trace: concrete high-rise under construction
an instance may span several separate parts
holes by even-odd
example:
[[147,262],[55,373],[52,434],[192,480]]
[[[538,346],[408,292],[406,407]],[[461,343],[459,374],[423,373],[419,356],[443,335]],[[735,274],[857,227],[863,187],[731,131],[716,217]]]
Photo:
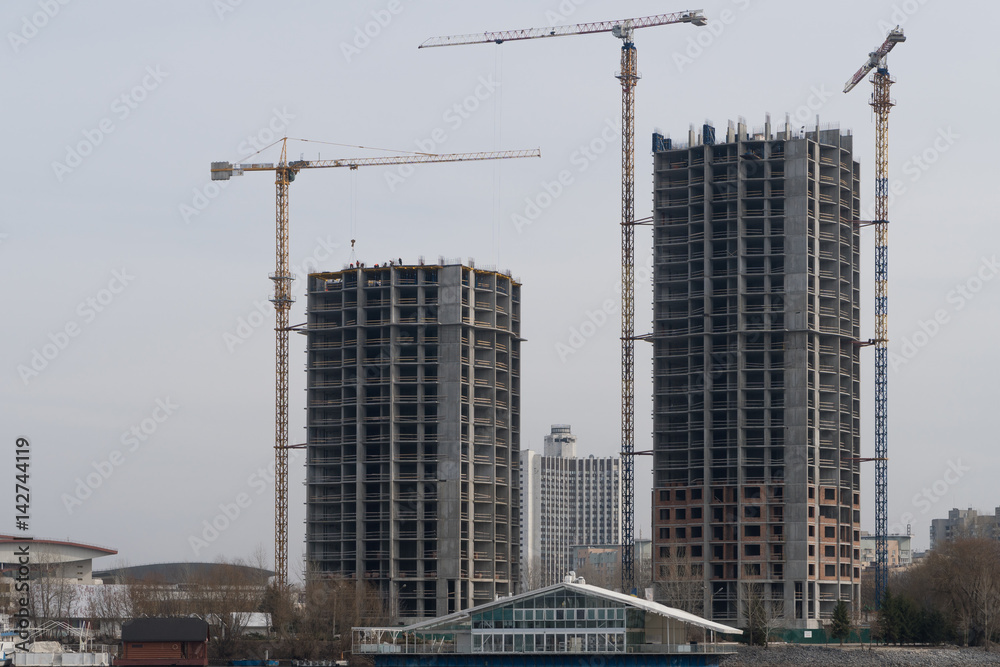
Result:
[[306,561],[308,576],[337,576],[375,585],[398,619],[426,618],[457,611],[513,593],[517,586],[519,550],[518,464],[520,404],[520,285],[508,274],[442,261],[435,265],[400,265],[396,263],[310,275],[308,283],[307,476]]
[[653,506],[654,572],[663,602],[690,608],[716,620],[745,622],[746,602],[760,601],[779,627],[809,629],[828,619],[841,598],[859,610],[860,571],[859,408],[859,166],[852,156],[852,136],[837,129],[792,130],[787,122],[775,133],[769,125],[749,131],[741,121],[718,140],[709,123],[682,144],[654,133],[654,473]]

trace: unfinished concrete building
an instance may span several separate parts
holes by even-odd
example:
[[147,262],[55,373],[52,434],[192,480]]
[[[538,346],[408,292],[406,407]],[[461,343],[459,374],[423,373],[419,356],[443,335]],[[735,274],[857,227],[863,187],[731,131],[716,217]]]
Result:
[[703,612],[713,619],[743,623],[747,597],[763,597],[769,615],[782,617],[779,626],[809,630],[830,617],[838,599],[850,600],[858,610],[860,573],[859,414],[859,166],[852,156],[852,136],[835,129],[791,130],[787,122],[781,131],[730,124],[724,140],[716,141],[714,128],[708,124],[682,144],[654,133],[654,331],[654,570],[665,602]]
[[308,284],[307,485],[306,553],[308,576],[344,576],[374,585],[400,619],[430,618],[460,610],[515,592],[518,574],[518,485],[520,357],[520,284],[509,275],[442,261],[435,265],[365,267],[310,275]]

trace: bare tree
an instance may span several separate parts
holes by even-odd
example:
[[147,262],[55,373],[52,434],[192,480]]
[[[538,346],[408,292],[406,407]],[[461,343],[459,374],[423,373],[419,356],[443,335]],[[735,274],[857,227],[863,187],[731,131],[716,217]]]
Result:
[[742,610],[746,625],[749,643],[753,645],[763,645],[766,649],[774,632],[782,625],[784,618],[784,608],[783,600],[775,597],[766,590],[762,582],[751,579],[745,579],[740,585]]
[[247,565],[242,561],[237,559],[232,561],[221,561],[208,573],[193,578],[188,584],[189,609],[206,620],[214,627],[216,635],[215,648],[217,656],[222,657],[232,655],[243,637],[252,614],[261,608],[267,579],[261,576],[258,569]]
[[64,577],[64,565],[48,554],[33,556],[31,567],[35,576],[30,583],[29,596],[29,611],[35,620],[64,620],[70,618],[73,605],[77,597],[79,589],[75,583]]
[[769,598],[767,604],[768,611],[766,617],[766,637],[767,641],[773,640],[777,633],[783,626],[785,621],[784,616],[784,599]]
[[520,592],[528,592],[543,587],[544,581],[544,569],[541,562],[541,558],[537,556],[532,558],[522,561],[520,565]]
[[295,611],[292,624],[296,630],[294,640],[289,640],[285,645],[291,657],[309,659],[350,651],[351,627],[382,626],[391,623],[391,613],[385,600],[375,587],[365,582],[330,576],[314,575],[308,579],[304,589],[302,603]]
[[665,605],[686,611],[695,615],[704,616],[704,605],[705,589],[703,565],[700,560],[696,562],[688,556],[687,547],[677,547],[673,553],[665,552],[658,562],[658,577],[655,586],[656,599]]
[[87,594],[86,605],[87,614],[99,634],[111,637],[120,636],[121,624],[135,615],[132,609],[132,601],[127,586],[116,584],[106,584],[99,586],[90,587]]
[[297,589],[288,586],[282,587],[275,583],[269,583],[263,592],[260,607],[261,611],[269,615],[271,620],[271,629],[281,638],[285,638],[293,631],[293,627],[297,620],[297,598],[299,593]]
[[967,643],[982,641],[985,648],[989,651],[991,639],[1000,629],[1000,543],[985,538],[967,538],[946,543],[935,549],[926,561],[924,572],[939,602],[954,611],[959,628],[965,632]]
[[148,576],[141,579],[125,576],[124,581],[127,592],[127,603],[129,608],[134,616],[165,617],[188,616],[191,612],[186,593],[179,590],[177,586],[169,584],[160,577]]
[[617,567],[604,567],[588,562],[577,569],[576,573],[579,577],[583,577],[587,584],[611,590],[615,590],[619,588],[621,578]]
[[646,589],[653,587],[652,560],[651,554],[649,555],[644,554],[641,549],[636,549],[634,559],[633,569],[635,586],[638,590],[641,598],[645,593]]

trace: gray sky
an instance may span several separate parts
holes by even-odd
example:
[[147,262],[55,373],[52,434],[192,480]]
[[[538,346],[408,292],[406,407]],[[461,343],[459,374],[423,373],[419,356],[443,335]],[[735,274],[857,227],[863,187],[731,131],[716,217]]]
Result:
[[[271,174],[248,174],[219,189],[208,180],[211,160],[238,160],[279,135],[434,153],[541,147],[543,159],[418,167],[410,173],[379,168],[305,171],[291,187],[291,264],[304,269],[340,269],[350,258],[350,238],[365,262],[461,256],[512,270],[523,282],[522,446],[539,449],[551,423],[571,423],[583,455],[616,453],[619,439],[618,303],[601,327],[603,302],[619,298],[619,40],[603,35],[417,51],[417,44],[432,36],[644,16],[690,8],[650,1],[516,0],[500,3],[398,0],[345,3],[238,0],[99,3],[9,0],[0,9],[4,123],[0,233],[4,321],[0,346],[0,423],[7,452],[19,434],[32,438],[31,532],[113,546],[128,563],[248,556],[258,545],[272,549],[273,339],[269,273],[273,271],[274,194]],[[711,27],[667,26],[637,31],[637,218],[651,212],[650,135],[654,128],[684,139],[689,123],[775,120],[811,126],[815,115],[854,132],[863,169],[863,208],[871,210],[874,131],[867,82],[847,96],[841,87],[897,22],[910,38],[890,56],[898,106],[891,115],[891,179],[898,191],[891,208],[890,525],[912,524],[918,547],[926,545],[928,521],[955,506],[990,509],[997,504],[996,387],[1000,231],[984,197],[995,184],[998,141],[982,118],[996,108],[999,5],[935,0],[808,2],[785,0],[706,0]],[[301,572],[304,456],[292,461],[289,538],[291,571]],[[637,348],[637,449],[650,448],[650,348]],[[304,441],[304,337],[292,337],[291,440]],[[649,459],[637,465],[637,531],[649,536]],[[863,337],[871,337],[872,237],[863,237]],[[872,452],[872,356],[864,351],[863,452]],[[291,155],[340,157],[383,153],[296,143]],[[650,330],[649,281],[637,285],[637,332]],[[872,528],[871,470],[863,478],[863,528]],[[650,260],[649,231],[637,233],[638,265]],[[304,321],[304,281],[299,280],[292,323]],[[547,191],[562,172],[567,185],[553,198]],[[210,522],[229,527],[205,533]]]

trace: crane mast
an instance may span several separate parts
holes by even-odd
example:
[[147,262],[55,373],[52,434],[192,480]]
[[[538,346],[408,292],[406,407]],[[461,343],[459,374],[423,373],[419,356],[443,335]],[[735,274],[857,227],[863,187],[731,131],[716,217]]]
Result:
[[545,28],[535,28],[438,37],[426,40],[419,48],[489,43],[608,32],[623,40],[620,73],[616,75],[622,85],[622,167],[621,190],[621,242],[622,246],[621,277],[622,324],[621,335],[621,434],[622,478],[621,495],[622,517],[622,554],[621,583],[623,592],[631,592],[634,587],[634,434],[634,266],[634,202],[634,89],[639,78],[636,66],[637,51],[632,40],[633,29],[680,23],[704,26],[708,22],[701,9],[652,16]]
[[274,171],[276,192],[275,207],[276,218],[275,271],[270,277],[274,284],[274,294],[271,300],[275,309],[276,352],[275,357],[275,546],[274,560],[276,585],[281,591],[287,586],[288,462],[288,387],[288,356],[289,312],[294,299],[291,293],[292,276],[289,269],[289,186],[299,171],[305,169],[346,167],[353,170],[363,166],[377,166],[540,157],[539,149],[449,154],[428,154],[352,159],[287,161],[287,137],[282,139],[280,160],[277,164],[269,163],[234,164],[227,162],[213,162],[211,166],[212,180],[228,180],[249,171]]
[[876,606],[880,607],[888,582],[888,563],[887,456],[888,452],[887,387],[888,301],[888,117],[892,104],[889,93],[892,81],[887,71],[874,74],[874,89],[871,103],[876,115],[876,175],[874,224],[876,237],[875,268],[876,279],[875,302],[875,500],[876,562]]
[[622,140],[621,231],[621,299],[622,309],[621,332],[621,444],[622,468],[622,592],[629,593],[634,586],[634,342],[634,160],[634,89],[638,81],[637,64],[637,52],[633,42],[631,27],[624,25],[613,34],[623,40],[621,51],[621,70],[618,75],[622,88]]
[[275,560],[276,582],[279,590],[283,590],[287,583],[287,518],[288,514],[287,491],[288,461],[288,354],[289,314],[293,298],[291,294],[291,283],[293,279],[289,272],[289,254],[288,203],[289,185],[294,175],[288,168],[286,154],[287,142],[283,141],[279,168],[275,170],[276,198],[276,232],[275,273],[270,277],[274,284],[274,294],[271,300],[274,305],[276,321],[275,390]]
[[891,31],[880,48],[869,54],[869,59],[847,83],[843,92],[848,93],[872,70],[873,93],[870,102],[876,117],[875,166],[875,202],[873,223],[876,235],[875,254],[875,337],[872,341],[875,351],[875,533],[876,540],[875,567],[875,596],[876,608],[880,608],[888,583],[888,510],[887,477],[888,447],[887,391],[888,299],[888,153],[889,112],[894,105],[890,96],[890,88],[893,83],[887,67],[887,56],[894,46],[906,40],[902,30],[898,27]]

